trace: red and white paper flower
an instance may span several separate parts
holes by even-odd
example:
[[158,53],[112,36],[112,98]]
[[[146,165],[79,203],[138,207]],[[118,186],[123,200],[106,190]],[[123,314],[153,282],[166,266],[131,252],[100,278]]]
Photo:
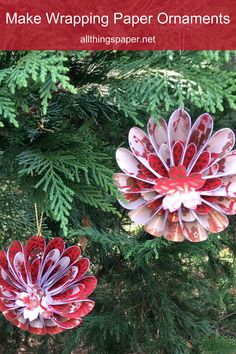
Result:
[[6,253],[0,250],[0,309],[5,317],[14,325],[22,329],[39,335],[59,333],[77,326],[82,322],[82,317],[88,314],[94,308],[94,302],[87,297],[94,291],[96,285],[96,278],[92,276],[85,276],[89,266],[89,260],[86,258],[81,258],[81,252],[79,246],[72,246],[66,249],[63,240],[59,237],[51,240],[47,245],[43,237],[39,236],[34,236],[29,239],[24,248],[19,241],[13,241]]
[[173,241],[183,241],[185,238],[193,242],[199,242],[207,239],[207,231],[217,233],[225,229],[228,225],[228,219],[225,214],[231,215],[236,214],[236,151],[231,151],[234,145],[235,139],[233,131],[228,128],[221,129],[212,135],[213,127],[213,121],[210,115],[206,113],[200,116],[191,127],[191,119],[187,112],[182,109],[178,109],[171,116],[168,124],[160,117],[158,125],[152,117],[148,123],[148,134],[136,127],[131,129],[129,135],[129,143],[131,150],[119,148],[116,154],[118,165],[124,173],[118,173],[114,175],[115,182],[125,198],[125,202],[120,200],[120,204],[125,208],[131,210],[128,215],[137,224],[144,225],[145,230],[152,235],[159,237],[163,235],[166,239]]

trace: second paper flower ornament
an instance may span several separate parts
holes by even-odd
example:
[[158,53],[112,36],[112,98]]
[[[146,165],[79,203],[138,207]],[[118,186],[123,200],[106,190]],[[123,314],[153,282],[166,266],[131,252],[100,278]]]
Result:
[[221,129],[212,135],[213,127],[213,121],[210,115],[206,113],[200,116],[191,128],[191,119],[187,112],[182,109],[177,109],[171,116],[167,125],[164,119],[160,118],[158,125],[152,117],[148,123],[148,134],[136,127],[131,129],[129,135],[129,143],[131,150],[123,148],[117,149],[116,157],[118,165],[124,173],[115,173],[114,178],[115,182],[122,193],[125,201],[119,201],[123,207],[130,210],[129,216],[136,224],[143,225],[146,231],[152,235],[158,237],[163,236],[170,241],[182,241],[186,239],[193,242],[205,241],[208,236],[207,231],[217,233],[225,229],[228,225],[228,219],[225,214],[231,215],[236,214],[236,150],[232,151],[235,140],[234,132],[228,128]]
[[77,326],[82,322],[82,318],[88,314],[94,307],[94,302],[87,297],[96,289],[96,278],[93,276],[86,276],[89,266],[89,260],[86,258],[81,258],[81,252],[79,246],[73,246],[66,248],[64,242],[61,238],[57,237],[53,239],[46,245],[45,239],[41,236],[34,236],[29,239],[24,248],[19,241],[13,241],[6,253],[0,250],[0,310],[6,318],[14,325],[23,330],[27,330],[32,333],[40,335],[59,333]]

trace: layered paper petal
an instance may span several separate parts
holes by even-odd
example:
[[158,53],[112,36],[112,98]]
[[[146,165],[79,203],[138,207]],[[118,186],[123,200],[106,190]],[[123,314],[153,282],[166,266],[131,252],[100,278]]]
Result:
[[189,135],[188,144],[193,143],[194,143],[197,149],[197,151],[201,151],[209,139],[212,133],[213,129],[213,120],[211,116],[209,114],[205,113],[199,117],[198,118],[193,125]]
[[151,142],[156,152],[157,153],[158,153],[161,146],[168,143],[168,134],[167,125],[164,119],[160,117],[158,120],[158,124],[152,117],[149,119],[148,126],[148,135]]
[[164,236],[167,240],[180,242],[186,239],[192,242],[200,242],[207,239],[207,231],[217,233],[225,229],[228,225],[228,220],[225,215],[236,215],[236,151],[231,151],[236,140],[233,131],[228,128],[221,129],[213,134],[213,119],[207,112],[197,118],[191,129],[191,120],[189,114],[184,109],[177,109],[171,116],[168,124],[160,117],[159,122],[153,118],[149,119],[147,131],[148,135],[139,128],[132,128],[129,134],[129,143],[131,151],[120,147],[117,151],[117,162],[124,173],[118,173],[114,175],[114,182],[126,200],[120,200],[120,204],[125,208],[130,210],[129,215],[133,222],[139,225],[144,225],[145,231],[156,237]]

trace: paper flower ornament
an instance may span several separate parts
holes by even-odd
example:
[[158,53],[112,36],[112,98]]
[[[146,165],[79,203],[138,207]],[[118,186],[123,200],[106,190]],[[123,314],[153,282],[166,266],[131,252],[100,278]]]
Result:
[[233,131],[228,128],[221,129],[212,136],[213,126],[213,121],[210,115],[206,113],[200,116],[192,126],[190,117],[186,111],[178,109],[171,116],[168,124],[160,117],[158,125],[152,117],[148,123],[148,135],[140,129],[135,127],[130,130],[129,137],[129,143],[131,151],[124,148],[118,148],[116,155],[118,165],[124,173],[118,173],[114,175],[114,180],[124,197],[125,201],[119,201],[123,207],[130,210],[129,216],[137,224],[144,225],[145,230],[152,235],[159,237],[163,235],[166,239],[173,241],[183,241],[185,238],[193,242],[199,242],[207,239],[207,231],[217,233],[225,229],[228,225],[228,219],[225,214],[231,215],[236,214],[236,151],[231,151],[234,145],[235,139]]
[[19,241],[13,241],[7,252],[0,251],[0,309],[5,317],[14,325],[22,329],[39,335],[59,333],[77,326],[82,322],[82,317],[88,314],[94,308],[94,302],[87,297],[94,291],[96,285],[96,278],[92,276],[85,276],[89,266],[89,259],[80,257],[80,248],[77,246],[72,246],[66,249],[62,238],[54,238],[46,245],[44,238],[40,236],[33,236],[28,241],[24,248]]

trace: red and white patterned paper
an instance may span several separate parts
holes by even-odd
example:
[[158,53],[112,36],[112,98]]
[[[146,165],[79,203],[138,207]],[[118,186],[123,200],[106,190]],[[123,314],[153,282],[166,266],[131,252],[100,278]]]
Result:
[[51,240],[47,245],[43,237],[39,236],[33,236],[27,242],[24,248],[19,241],[13,241],[7,251],[8,252],[0,251],[0,309],[7,320],[8,320],[14,325],[22,329],[38,335],[53,334],[59,333],[77,326],[82,322],[82,318],[88,314],[94,307],[94,302],[87,297],[93,292],[96,287],[96,278],[92,276],[86,276],[89,266],[89,260],[86,258],[81,258],[81,252],[79,246],[73,246],[66,248],[63,240],[58,237]]
[[159,237],[163,235],[167,239],[173,241],[182,241],[186,239],[193,242],[199,242],[207,239],[208,235],[207,231],[217,233],[227,228],[229,222],[227,216],[236,214],[236,150],[232,151],[235,141],[234,132],[228,128],[221,129],[212,135],[213,127],[213,118],[207,113],[200,115],[191,128],[191,119],[188,113],[182,109],[177,109],[171,116],[167,125],[163,118],[159,118],[158,123],[151,117],[148,123],[148,134],[136,126],[129,131],[129,143],[131,151],[124,148],[117,149],[116,156],[117,162],[123,173],[114,173],[114,180],[126,201],[120,200],[121,206],[129,210],[129,215],[133,222],[139,225],[144,225],[144,229],[153,236]]

